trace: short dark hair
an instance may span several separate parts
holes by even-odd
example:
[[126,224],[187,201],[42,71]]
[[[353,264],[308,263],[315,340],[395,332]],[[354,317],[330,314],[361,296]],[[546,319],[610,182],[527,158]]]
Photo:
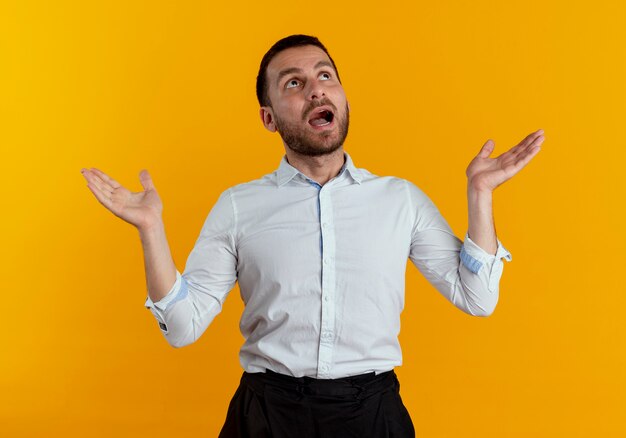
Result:
[[333,60],[325,46],[314,36],[296,34],[284,38],[276,42],[267,52],[262,59],[256,81],[256,93],[260,106],[271,106],[269,95],[269,87],[267,81],[267,68],[272,59],[279,53],[289,48],[310,45],[315,46],[324,51],[329,58],[336,73],[338,81],[341,82],[337,68]]

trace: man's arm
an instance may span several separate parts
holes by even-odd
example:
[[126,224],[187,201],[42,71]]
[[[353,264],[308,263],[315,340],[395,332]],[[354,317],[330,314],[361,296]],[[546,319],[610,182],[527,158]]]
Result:
[[[154,302],[148,295],[145,305],[155,317],[163,334],[170,345],[178,348],[194,343],[204,332],[220,311],[227,296],[237,281],[237,250],[233,232],[235,228],[234,202],[231,198],[231,189],[221,194],[207,217],[194,247],[188,257],[184,273],[175,270],[175,279],[171,288],[160,301]],[[157,232],[150,243],[159,246],[160,239],[164,239],[164,234]],[[155,283],[161,284],[160,278],[154,278]],[[157,257],[165,254],[162,252],[156,252]]]
[[237,276],[236,266],[237,260],[235,244],[232,233],[235,223],[233,204],[229,192],[223,192],[206,220],[196,244],[189,257],[184,276],[177,270],[172,258],[162,219],[162,203],[149,175],[145,170],[140,173],[140,179],[145,191],[132,193],[99,169],[80,169],[94,195],[110,212],[138,228],[143,248],[148,295],[145,305],[155,317],[166,340],[174,347],[181,347],[195,342],[221,310],[222,303],[236,282]]
[[131,192],[105,173],[95,168],[81,170],[83,177],[87,180],[89,188],[100,203],[115,215],[134,226],[138,229],[143,248],[145,269],[148,293],[152,301],[156,302],[165,297],[176,281],[176,268],[171,255],[162,220],[162,202],[147,170],[140,172],[140,181],[145,191],[135,193]]
[[454,305],[461,310],[473,316],[487,316],[493,313],[497,303],[499,294],[499,282],[503,268],[501,257],[511,261],[511,255],[498,240],[496,255],[487,253],[466,235],[464,241],[458,239],[431,199],[415,185],[408,182],[409,203],[415,215],[410,247],[409,258],[431,284]]
[[495,145],[493,141],[489,140],[484,144],[479,153],[472,161],[466,171],[468,182],[467,194],[468,198],[468,232],[470,239],[488,253],[492,255],[496,255],[497,243],[492,208],[492,194],[494,189],[520,171],[539,151],[544,139],[543,130],[539,130],[530,134],[515,147],[495,158],[488,158],[494,149]]
[[143,249],[145,272],[147,285],[148,295],[153,302],[157,302],[166,296],[173,286],[176,280],[176,268],[170,250],[165,232],[164,223],[161,220],[151,227],[139,229],[140,237]]
[[536,154],[543,139],[541,130],[526,137],[519,145],[494,160],[488,157],[493,149],[493,144],[491,140],[486,143],[468,168],[468,205],[469,223],[468,232],[463,242],[456,237],[447,223],[431,200],[413,184],[407,184],[410,204],[415,212],[415,221],[413,229],[409,258],[432,285],[457,307],[467,313],[476,316],[488,316],[494,311],[499,297],[499,282],[503,268],[502,258],[511,261],[511,255],[496,237],[492,211],[492,195],[493,189],[517,172]]
[[492,193],[487,191],[485,192],[477,191],[468,187],[468,235],[475,243],[491,255],[495,255],[497,247],[497,241],[492,210]]

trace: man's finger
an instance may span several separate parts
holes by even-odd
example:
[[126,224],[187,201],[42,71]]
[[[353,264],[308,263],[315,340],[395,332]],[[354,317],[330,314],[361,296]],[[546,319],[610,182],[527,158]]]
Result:
[[142,185],[145,190],[153,189],[155,188],[150,175],[148,171],[145,169],[141,171],[139,175],[140,181]]
[[494,140],[489,139],[482,147],[478,155],[479,157],[483,158],[487,158],[493,152],[495,145],[496,144],[492,141]]
[[99,189],[104,194],[110,195],[113,189],[94,173],[89,171],[87,171],[82,174],[87,180],[90,183]]
[[524,138],[519,144],[512,148],[511,148],[510,152],[514,154],[514,155],[522,151],[523,150],[530,144],[543,134],[545,132],[541,129],[531,133]]
[[518,156],[514,164],[515,168],[519,170],[522,168],[540,151],[541,147],[540,147],[543,142],[543,138],[538,138],[533,143],[532,147],[529,148],[523,153]]
[[92,183],[90,182],[89,181],[88,186],[91,191],[100,203],[110,210],[112,204],[111,199],[96,186]]
[[97,175],[105,182],[109,184],[114,189],[118,188],[122,185],[117,182],[117,181],[110,177],[108,175],[96,168],[91,168],[92,171]]
[[543,129],[540,129],[536,131],[529,134],[521,143],[522,144],[529,144],[533,142],[533,141],[544,133]]

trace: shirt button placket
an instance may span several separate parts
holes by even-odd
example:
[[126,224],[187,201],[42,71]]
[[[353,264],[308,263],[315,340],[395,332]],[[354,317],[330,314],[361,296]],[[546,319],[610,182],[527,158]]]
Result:
[[320,338],[318,356],[318,378],[330,378],[332,373],[330,373],[332,362],[335,326],[335,306],[334,302],[335,288],[335,239],[333,223],[333,215],[330,191],[330,184],[327,184],[318,191],[320,212],[320,231],[322,234],[322,256],[323,260],[322,269],[321,317],[320,332]]

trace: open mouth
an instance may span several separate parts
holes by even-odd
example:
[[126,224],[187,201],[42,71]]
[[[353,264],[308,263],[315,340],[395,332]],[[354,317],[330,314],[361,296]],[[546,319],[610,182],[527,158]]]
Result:
[[314,112],[312,116],[307,123],[315,127],[327,126],[331,124],[334,118],[334,115],[332,111],[328,109],[321,109],[318,111]]

